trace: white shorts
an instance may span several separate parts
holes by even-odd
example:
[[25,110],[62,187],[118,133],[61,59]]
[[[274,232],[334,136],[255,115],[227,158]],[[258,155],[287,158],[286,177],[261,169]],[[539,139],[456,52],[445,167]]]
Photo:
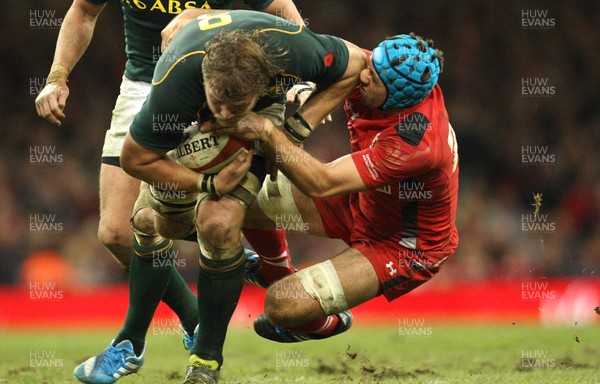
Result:
[[139,81],[133,81],[123,76],[119,95],[112,113],[110,128],[106,133],[105,140],[102,152],[102,162],[119,166],[118,162],[126,135],[135,116],[140,110],[150,91],[151,84]]

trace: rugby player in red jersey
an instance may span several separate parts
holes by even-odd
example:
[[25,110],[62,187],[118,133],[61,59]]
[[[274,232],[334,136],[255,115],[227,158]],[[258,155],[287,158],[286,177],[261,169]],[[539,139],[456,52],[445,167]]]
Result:
[[[254,114],[248,115],[232,128],[213,131],[249,139],[260,139],[267,154],[286,177],[279,177],[275,183],[266,180],[255,205],[248,216],[247,226],[266,227],[278,220],[289,220],[275,223],[283,227],[308,229],[307,233],[342,239],[350,246],[335,257],[302,270],[271,285],[268,290],[264,313],[255,320],[255,330],[262,337],[281,342],[294,342],[327,337],[314,332],[314,323],[328,315],[340,313],[382,294],[390,301],[412,290],[432,278],[458,246],[458,234],[455,224],[458,189],[458,158],[456,137],[450,124],[441,89],[437,83],[443,62],[442,52],[433,47],[433,42],[411,34],[388,38],[370,52],[367,67],[360,72],[360,84],[345,103],[352,153],[327,164],[322,163],[297,146],[300,136],[296,134],[303,124],[291,117],[280,130],[269,121]],[[350,327],[346,321],[341,321],[343,327]]]

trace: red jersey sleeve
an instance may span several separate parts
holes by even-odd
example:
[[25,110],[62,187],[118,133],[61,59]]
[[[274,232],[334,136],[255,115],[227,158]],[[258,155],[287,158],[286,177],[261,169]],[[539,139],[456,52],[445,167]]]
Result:
[[398,135],[393,127],[391,127],[381,132],[379,136],[374,139],[374,143],[368,148],[361,150],[352,153],[352,157],[360,175],[366,186],[371,189],[393,184],[405,179],[416,176],[431,169],[432,165],[432,159],[429,146],[425,139],[417,146],[412,146],[403,141]]

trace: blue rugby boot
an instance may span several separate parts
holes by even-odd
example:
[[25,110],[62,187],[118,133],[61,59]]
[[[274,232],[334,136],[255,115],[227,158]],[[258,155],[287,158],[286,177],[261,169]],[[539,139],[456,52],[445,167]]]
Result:
[[129,340],[123,340],[115,346],[111,343],[106,349],[96,356],[90,358],[76,367],[73,372],[74,376],[81,382],[92,384],[112,384],[124,376],[135,373],[143,366],[146,345],[140,356],[135,355],[132,344]]
[[199,326],[197,325],[194,330],[194,334],[192,336],[188,335],[188,334],[183,327],[183,326],[179,325],[184,335],[183,341],[184,347],[187,350],[192,350],[195,341],[197,337]]

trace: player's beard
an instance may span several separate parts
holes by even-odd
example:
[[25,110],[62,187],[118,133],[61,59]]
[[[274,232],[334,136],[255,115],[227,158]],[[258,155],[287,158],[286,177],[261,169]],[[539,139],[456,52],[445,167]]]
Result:
[[215,124],[217,128],[221,128],[234,127],[239,120],[241,120],[242,116],[229,119],[224,119],[217,115],[215,118],[216,119]]

